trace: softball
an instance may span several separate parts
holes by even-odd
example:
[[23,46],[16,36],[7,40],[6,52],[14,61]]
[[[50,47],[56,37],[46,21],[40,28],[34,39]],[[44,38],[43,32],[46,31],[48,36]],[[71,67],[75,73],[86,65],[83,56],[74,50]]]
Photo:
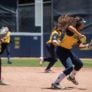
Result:
[[86,39],[87,39],[85,35],[84,37],[80,38],[81,43],[86,43]]

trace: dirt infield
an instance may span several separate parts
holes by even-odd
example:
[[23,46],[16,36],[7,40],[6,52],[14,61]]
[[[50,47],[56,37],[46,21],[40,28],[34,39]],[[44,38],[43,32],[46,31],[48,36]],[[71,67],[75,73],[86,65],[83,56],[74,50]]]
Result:
[[58,90],[54,90],[50,88],[50,85],[52,82],[62,70],[62,68],[53,68],[54,72],[50,73],[44,73],[44,68],[42,67],[3,67],[2,69],[2,73],[3,83],[5,84],[1,85],[0,86],[0,92],[92,92],[92,69],[86,69],[86,68],[81,70],[77,75],[77,79],[79,80],[80,84],[77,86],[74,85],[66,79],[65,79],[61,85],[65,87],[65,89]]

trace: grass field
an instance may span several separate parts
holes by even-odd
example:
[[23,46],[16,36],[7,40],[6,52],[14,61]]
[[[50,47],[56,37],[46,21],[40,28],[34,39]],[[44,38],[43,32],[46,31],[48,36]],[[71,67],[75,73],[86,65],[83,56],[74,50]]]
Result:
[[[39,59],[37,58],[11,58],[12,64],[7,64],[6,60],[7,62],[7,59],[6,58],[2,58],[2,65],[5,66],[19,66],[23,67],[21,66],[26,67],[40,67],[39,63]],[[92,59],[84,59],[82,60],[84,64],[84,67],[88,67],[87,68],[89,67],[92,68]],[[59,61],[53,66],[57,67],[61,67],[62,65]],[[46,61],[43,65],[43,67],[47,65],[48,63]]]

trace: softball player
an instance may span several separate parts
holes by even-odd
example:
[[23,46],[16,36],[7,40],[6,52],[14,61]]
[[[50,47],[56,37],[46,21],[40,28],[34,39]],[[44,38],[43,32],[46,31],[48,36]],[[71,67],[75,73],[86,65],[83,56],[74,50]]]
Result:
[[0,54],[1,54],[5,51],[6,51],[7,57],[8,58],[7,63],[9,64],[13,63],[10,61],[10,33],[9,28],[5,26],[6,27],[2,27],[1,31],[3,32],[4,36],[0,39],[1,43],[1,49]]
[[46,47],[50,55],[50,57],[45,58],[41,58],[40,64],[42,64],[43,61],[49,61],[49,63],[46,69],[45,68],[45,72],[50,72],[51,71],[51,67],[54,65],[57,60],[55,50],[56,52],[56,44],[59,45],[57,44],[58,42],[54,44],[53,42],[58,39],[58,41],[62,39],[61,38],[62,34],[61,34],[63,29],[64,32],[66,30],[64,30],[67,26],[68,23],[68,27],[69,31],[71,31],[75,33],[76,35],[80,37],[81,36],[82,38],[83,34],[82,36],[79,32],[76,32],[76,30],[72,25],[71,27],[73,17],[72,17],[65,15],[64,16],[60,16],[58,19],[58,23],[56,27],[54,28],[54,32],[53,30],[50,36],[50,40],[46,43]]
[[55,40],[59,40],[57,41],[59,42],[61,34],[61,27],[57,26],[56,25],[51,33],[50,38],[46,43],[46,46],[47,50],[49,53],[50,57],[43,58],[43,59],[40,63],[41,65],[43,61],[44,63],[46,61],[47,62],[48,60],[49,63],[45,70],[45,72],[50,72],[51,71],[51,67],[54,65],[57,60],[56,53],[56,45]]
[[[74,83],[76,85],[78,85],[78,82],[75,78],[76,73],[83,67],[83,63],[82,62],[72,51],[73,46],[76,45],[80,47],[78,48],[83,48],[88,47],[88,44],[82,44],[80,39],[82,38],[80,38],[73,33],[74,32],[68,31],[70,29],[66,29],[66,33],[65,33],[64,37],[57,47],[57,52],[56,50],[57,54],[57,55],[63,65],[64,65],[65,69],[61,74],[60,72],[60,74],[52,84],[51,83],[52,88],[60,89],[61,87],[60,88],[60,83],[65,77],[69,75],[69,77],[67,79]],[[76,20],[78,21],[77,22],[76,25],[73,26],[79,31],[83,28],[84,24],[81,18],[80,18]],[[70,59],[71,59],[71,61],[67,60]]]

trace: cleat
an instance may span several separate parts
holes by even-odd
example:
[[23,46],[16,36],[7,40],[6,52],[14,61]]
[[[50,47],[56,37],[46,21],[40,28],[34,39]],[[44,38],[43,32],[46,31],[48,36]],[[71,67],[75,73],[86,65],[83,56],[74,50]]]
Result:
[[52,83],[51,86],[52,89],[61,89],[61,87],[59,83]]
[[77,80],[76,79],[71,77],[70,75],[67,79],[68,80],[72,82],[73,84],[78,85],[79,84]]
[[53,70],[50,69],[45,69],[45,73],[49,73]]

